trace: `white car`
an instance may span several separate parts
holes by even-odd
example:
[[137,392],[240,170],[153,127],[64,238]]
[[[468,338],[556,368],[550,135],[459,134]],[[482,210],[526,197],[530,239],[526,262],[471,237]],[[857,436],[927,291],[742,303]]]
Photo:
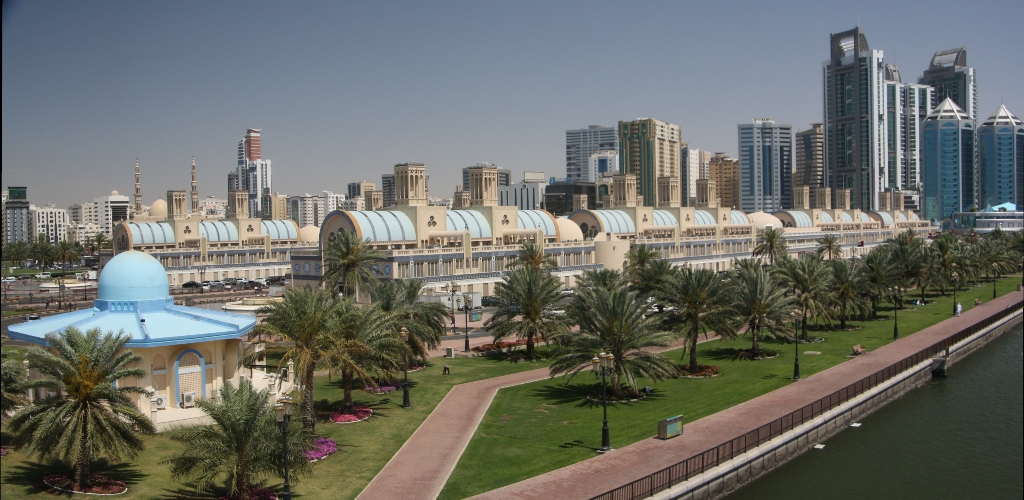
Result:
[[11,276],[7,276],[9,277],[4,277],[2,280],[3,283],[13,283],[17,281],[17,279]]
[[43,272],[33,275],[37,279],[49,279],[52,277],[51,273],[47,272]]
[[565,310],[560,308],[555,308],[557,309],[549,309],[545,311],[545,313],[551,315],[556,316],[560,316],[565,315]]

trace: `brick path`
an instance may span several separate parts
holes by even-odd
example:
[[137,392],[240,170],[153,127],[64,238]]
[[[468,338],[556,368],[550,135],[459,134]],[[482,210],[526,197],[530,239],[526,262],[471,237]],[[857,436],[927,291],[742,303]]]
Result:
[[995,308],[1004,309],[1021,300],[1024,294],[1015,292],[973,308],[959,317],[952,318],[812,376],[749,401],[685,425],[683,436],[666,441],[650,438],[600,456],[473,497],[477,499],[588,499],[643,477],[693,456],[737,436],[780,418],[794,410],[811,403],[921,350],[948,336],[988,317]]

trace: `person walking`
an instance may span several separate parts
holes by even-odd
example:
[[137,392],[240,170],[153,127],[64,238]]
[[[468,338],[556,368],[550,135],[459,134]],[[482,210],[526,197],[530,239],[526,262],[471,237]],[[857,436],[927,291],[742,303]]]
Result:
[[962,312],[962,304],[958,302],[956,305],[955,310],[955,315],[956,317],[960,317]]

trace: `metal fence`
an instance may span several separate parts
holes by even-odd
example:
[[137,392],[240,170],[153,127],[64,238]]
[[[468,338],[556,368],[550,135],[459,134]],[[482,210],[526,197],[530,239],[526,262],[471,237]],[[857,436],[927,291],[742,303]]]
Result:
[[1009,316],[1020,312],[1024,304],[1023,300],[980,322],[934,344],[912,355],[805,406],[764,425],[659,471],[593,498],[593,500],[629,500],[646,498],[689,479],[764,443],[840,405],[920,363],[940,353],[959,342]]

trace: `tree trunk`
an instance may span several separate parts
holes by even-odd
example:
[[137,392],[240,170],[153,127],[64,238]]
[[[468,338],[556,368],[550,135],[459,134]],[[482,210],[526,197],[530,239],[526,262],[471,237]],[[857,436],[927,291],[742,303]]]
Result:
[[751,329],[752,334],[753,338],[753,346],[752,344],[753,356],[756,357],[759,353],[759,348],[758,333],[757,329]]
[[315,364],[311,363],[306,368],[303,377],[303,397],[304,423],[304,427],[315,430],[316,419],[314,407],[313,392],[313,387],[315,368]]
[[239,461],[239,462],[234,479],[234,484],[233,486],[236,492],[236,496],[237,500],[248,500],[251,498],[249,485],[248,460],[243,460]]
[[699,369],[696,350],[699,333],[696,328],[692,328],[688,340],[690,353],[689,368],[691,375],[695,374]]
[[526,358],[529,360],[533,360],[534,356],[534,351],[535,345],[533,335],[527,337],[526,348]]
[[345,410],[350,410],[352,407],[352,393],[353,389],[352,387],[354,376],[354,374],[351,369],[347,368],[342,370],[342,378],[344,395],[343,398],[343,406]]
[[89,426],[88,419],[88,414],[82,417],[84,420],[82,433],[79,437],[79,443],[80,449],[76,460],[75,467],[73,485],[73,490],[78,491],[83,491],[91,487],[90,475],[90,465],[88,431]]
[[844,304],[840,311],[840,321],[841,325],[840,326],[842,330],[846,330],[846,321],[847,319],[845,302]]
[[808,323],[806,313],[806,309],[801,322],[802,324],[802,340],[807,342],[808,338]]

